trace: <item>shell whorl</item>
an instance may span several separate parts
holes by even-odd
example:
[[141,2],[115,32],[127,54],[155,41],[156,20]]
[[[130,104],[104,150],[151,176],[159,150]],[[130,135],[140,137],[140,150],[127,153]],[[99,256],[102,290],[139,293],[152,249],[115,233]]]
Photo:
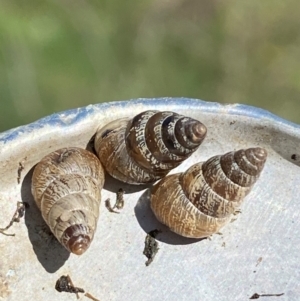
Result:
[[71,252],[75,254],[80,255],[87,250],[93,238],[96,228],[98,219],[101,196],[101,192],[104,182],[104,172],[101,164],[97,157],[90,152],[83,149],[73,147],[60,149],[49,154],[42,159],[37,165],[34,170],[32,178],[32,193],[44,219],[57,239]]
[[204,162],[195,164],[189,168],[186,172],[167,176],[154,186],[151,193],[151,207],[158,220],[165,224],[173,231],[183,236],[197,238],[206,237],[216,232],[227,223],[229,222],[232,213],[238,208],[257,180],[264,166],[267,156],[266,150],[262,148],[250,148],[227,153],[223,155],[215,156]]
[[95,150],[106,170],[110,175],[119,180],[132,184],[139,184],[152,183],[161,178],[187,158],[199,147],[206,135],[206,128],[202,123],[197,120],[171,112],[146,111],[137,115],[132,119],[125,118],[113,121],[98,131],[95,138]]

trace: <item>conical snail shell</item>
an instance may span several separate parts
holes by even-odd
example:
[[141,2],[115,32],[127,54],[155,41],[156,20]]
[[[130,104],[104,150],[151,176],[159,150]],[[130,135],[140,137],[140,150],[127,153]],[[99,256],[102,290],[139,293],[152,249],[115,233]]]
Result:
[[71,252],[75,254],[80,255],[87,250],[93,238],[96,229],[99,213],[99,208],[101,197],[101,192],[104,182],[104,173],[102,165],[96,156],[90,152],[83,149],[73,147],[60,149],[51,153],[42,159],[37,165],[34,170],[32,180],[32,193],[37,205],[41,211],[43,217],[58,241]]
[[202,123],[197,120],[171,112],[146,111],[139,114],[132,119],[126,118],[115,120],[99,130],[96,135],[95,140],[95,149],[101,162],[108,173],[116,179],[132,184],[139,184],[152,183],[161,178],[187,158],[200,146],[206,134],[206,128]]
[[215,156],[203,163],[198,163],[190,167],[186,172],[167,176],[155,185],[151,193],[151,207],[158,220],[165,224],[173,231],[185,237],[198,238],[206,237],[214,233],[218,232],[220,228],[230,221],[231,215],[240,205],[244,198],[250,191],[252,187],[258,178],[264,166],[267,156],[266,150],[262,148],[250,148],[227,153],[224,155]]

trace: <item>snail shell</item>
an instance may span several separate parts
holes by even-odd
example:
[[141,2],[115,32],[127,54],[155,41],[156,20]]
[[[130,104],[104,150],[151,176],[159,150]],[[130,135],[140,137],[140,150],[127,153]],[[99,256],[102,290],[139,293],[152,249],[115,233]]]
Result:
[[167,176],[154,186],[151,195],[151,207],[158,220],[169,227],[173,231],[185,237],[198,238],[206,237],[214,233],[218,232],[220,228],[230,221],[231,215],[240,205],[246,195],[248,194],[258,178],[264,166],[267,156],[266,150],[262,148],[250,148],[227,153],[223,155],[215,156],[203,163],[198,163],[190,167],[186,172]]
[[162,112],[149,110],[139,114],[132,119],[126,118],[115,120],[99,130],[96,135],[95,140],[95,149],[102,164],[110,175],[119,180],[132,184],[141,184],[152,183],[161,178],[187,158],[199,147],[206,135],[206,128],[200,121],[171,112]]
[[60,149],[49,154],[42,159],[37,165],[34,170],[32,180],[32,193],[44,219],[59,242],[69,251],[75,254],[80,255],[84,253],[88,248],[93,238],[96,229],[99,213],[99,208],[101,197],[101,192],[104,182],[104,173],[102,165],[96,156],[90,152],[83,149],[73,147]]

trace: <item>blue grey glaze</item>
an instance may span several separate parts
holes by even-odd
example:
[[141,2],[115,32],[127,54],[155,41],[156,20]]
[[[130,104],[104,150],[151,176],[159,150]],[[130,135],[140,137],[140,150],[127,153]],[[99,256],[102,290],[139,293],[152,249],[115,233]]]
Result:
[[[86,118],[97,109],[104,111],[108,110],[112,105],[121,108],[125,108],[129,103],[130,106],[143,103],[154,107],[158,107],[162,105],[179,105],[183,108],[193,107],[206,112],[221,113],[224,107],[227,107],[226,114],[231,115],[241,115],[261,119],[269,119],[275,124],[291,126],[292,127],[300,130],[300,125],[294,123],[284,119],[266,110],[251,106],[239,104],[233,106],[214,102],[208,102],[196,99],[184,98],[154,98],[152,99],[134,99],[126,101],[120,101],[97,104],[56,113],[40,119],[30,124],[9,130],[0,134],[0,142],[6,142],[14,140],[22,133],[27,132],[27,133],[43,127],[46,125],[59,126],[62,128],[74,125]],[[67,116],[74,116],[67,121],[67,122],[60,118],[62,115]]]

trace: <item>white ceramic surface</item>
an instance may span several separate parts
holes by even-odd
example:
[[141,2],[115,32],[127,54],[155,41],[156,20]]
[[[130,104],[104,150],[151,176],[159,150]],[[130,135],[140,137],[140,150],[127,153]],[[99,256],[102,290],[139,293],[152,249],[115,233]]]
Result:
[[[93,105],[48,116],[31,124],[13,129],[0,134],[0,227],[6,226],[15,211],[17,201],[23,200],[31,204],[24,217],[9,229],[8,233],[16,233],[14,237],[0,235],[0,300],[76,300],[75,294],[59,293],[54,288],[56,280],[62,275],[69,274],[76,285],[83,288],[101,301],[119,301],[123,300],[144,301],[198,300],[205,301],[247,300],[255,293],[285,293],[280,297],[267,297],[266,301],[300,300],[300,218],[299,201],[300,173],[300,126],[287,121],[260,109],[241,105],[224,105],[192,99],[176,98],[142,99]],[[203,144],[195,154],[174,171],[184,170],[195,162],[236,149],[257,146],[265,147],[269,153],[265,168],[258,182],[242,206],[242,213],[237,216],[237,220],[223,228],[222,235],[215,235],[209,240],[197,241],[180,237],[157,222],[149,207],[149,193],[145,187],[128,186],[108,178],[101,199],[114,198],[118,188],[123,187],[126,191],[124,208],[119,215],[107,211],[102,200],[100,217],[96,234],[90,249],[82,256],[71,255],[50,236],[30,193],[31,169],[46,154],[61,147],[72,146],[86,147],[97,128],[118,117],[131,116],[148,109],[170,110],[199,119],[208,127],[208,134]],[[152,264],[146,268],[143,252],[146,233],[156,228],[164,231],[157,238],[160,248]],[[24,166],[19,185],[17,180],[20,161]],[[88,300],[81,293],[81,300]]]

